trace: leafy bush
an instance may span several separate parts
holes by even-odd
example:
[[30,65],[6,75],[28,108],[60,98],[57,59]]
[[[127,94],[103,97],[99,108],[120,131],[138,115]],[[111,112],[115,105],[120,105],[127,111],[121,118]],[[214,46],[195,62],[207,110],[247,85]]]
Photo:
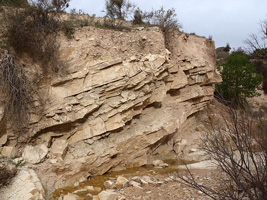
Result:
[[260,60],[258,60],[252,63],[255,68],[257,72],[258,73],[262,74],[264,79],[263,81],[262,88],[263,89],[265,94],[267,94],[267,64],[264,64],[264,62]]
[[62,28],[64,32],[64,33],[68,39],[72,39],[73,37],[74,32],[75,34],[75,29],[74,31],[75,26],[73,21],[64,21],[62,24]]
[[255,90],[260,89],[260,85],[262,81],[262,75],[256,74],[256,71],[246,56],[244,56],[233,53],[227,58],[225,63],[219,69],[223,82],[217,85],[217,91],[228,101],[233,105],[242,105],[246,102],[246,98],[256,96],[260,95]]

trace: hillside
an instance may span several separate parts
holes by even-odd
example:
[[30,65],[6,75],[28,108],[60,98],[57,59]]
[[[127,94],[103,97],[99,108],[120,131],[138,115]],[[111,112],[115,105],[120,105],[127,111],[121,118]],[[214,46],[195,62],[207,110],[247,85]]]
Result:
[[[92,26],[76,28],[70,40],[63,33],[59,34],[57,40],[60,44],[59,51],[60,59],[64,61],[65,65],[64,73],[51,75],[46,79],[37,83],[35,77],[41,73],[41,66],[37,63],[32,63],[29,57],[21,57],[20,61],[23,65],[27,75],[37,89],[34,98],[34,109],[30,110],[30,120],[29,125],[23,133],[19,133],[10,120],[6,120],[4,105],[0,106],[1,115],[0,150],[3,156],[22,158],[25,163],[21,170],[30,179],[35,180],[39,192],[32,194],[40,199],[44,198],[43,184],[49,194],[57,188],[71,186],[75,183],[84,181],[91,176],[101,175],[109,171],[117,171],[132,167],[138,167],[151,163],[157,159],[176,159],[187,153],[194,144],[189,138],[196,138],[193,132],[185,132],[188,121],[212,102],[215,84],[221,80],[216,71],[215,45],[213,41],[200,37],[177,32],[172,35],[170,39],[170,47],[166,48],[163,34],[158,27],[134,27],[130,30],[119,31],[107,29],[102,29]],[[21,195],[21,191],[7,194],[14,199],[16,195]],[[194,127],[199,125],[193,122]]]

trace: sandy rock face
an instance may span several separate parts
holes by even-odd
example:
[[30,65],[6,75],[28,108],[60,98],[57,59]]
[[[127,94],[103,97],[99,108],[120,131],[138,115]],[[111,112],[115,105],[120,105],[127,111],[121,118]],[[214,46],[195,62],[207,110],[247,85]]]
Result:
[[12,164],[11,160],[8,159],[3,157],[4,156],[0,156],[0,187],[4,186],[8,184],[9,184],[12,179],[17,173],[17,169],[14,164]]
[[0,197],[1,199],[22,200],[44,200],[45,194],[44,190],[40,181],[38,177],[34,171],[30,169],[24,169],[19,171],[17,176],[13,178],[12,182],[6,187],[2,187],[0,190]]
[[[75,31],[74,37],[80,40],[67,40],[62,35],[61,42],[61,56],[68,66],[68,75],[51,77],[52,81],[41,86],[39,95],[43,97],[43,113],[32,113],[31,123],[27,136],[31,142],[31,146],[25,148],[24,155],[25,161],[36,165],[35,171],[48,187],[49,192],[55,188],[71,185],[92,175],[102,174],[110,170],[118,170],[145,165],[156,157],[161,160],[180,154],[181,148],[179,134],[179,128],[186,122],[188,117],[201,110],[213,99],[214,84],[221,80],[215,71],[215,50],[214,43],[204,38],[182,34],[172,37],[171,55],[164,45],[164,37],[157,27],[150,30],[142,29],[129,32],[121,32],[88,27]],[[13,135],[12,131],[7,130],[8,134]]]
[[44,160],[46,155],[47,155],[48,151],[47,147],[45,145],[41,144],[42,145],[32,146],[26,146],[22,155],[22,158],[27,162],[32,163],[30,164],[35,164],[39,163]]
[[68,143],[66,140],[55,140],[57,141],[53,142],[53,144],[50,150],[50,152],[56,156],[60,157],[60,158],[64,159],[65,155],[67,151]]
[[106,190],[108,191],[103,191],[98,195],[100,200],[117,200],[119,196],[119,194],[115,192],[111,191],[110,191]]

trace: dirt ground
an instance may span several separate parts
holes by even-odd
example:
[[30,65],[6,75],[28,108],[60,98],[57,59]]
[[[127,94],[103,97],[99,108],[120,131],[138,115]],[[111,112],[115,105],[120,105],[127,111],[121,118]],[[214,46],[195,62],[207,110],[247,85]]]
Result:
[[[141,200],[168,200],[166,199],[175,200],[206,200],[211,199],[195,189],[189,187],[182,184],[178,181],[178,176],[175,172],[170,174],[150,176],[151,180],[157,184],[143,184],[140,188],[132,186],[123,188],[117,191],[121,194],[121,199],[132,200],[140,199]],[[198,183],[203,184],[207,186],[213,186],[214,182],[212,177],[216,176],[217,171],[207,170],[192,170]],[[180,172],[180,176],[186,176],[185,172]]]

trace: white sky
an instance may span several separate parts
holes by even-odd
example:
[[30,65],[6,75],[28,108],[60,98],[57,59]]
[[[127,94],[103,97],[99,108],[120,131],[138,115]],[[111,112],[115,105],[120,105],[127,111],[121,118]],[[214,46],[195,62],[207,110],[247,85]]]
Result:
[[[244,46],[244,40],[248,38],[250,34],[259,32],[259,22],[262,20],[267,19],[267,0],[132,0],[130,1],[138,6],[141,10],[148,11],[154,9],[158,9],[162,6],[166,9],[175,8],[179,22],[183,25],[183,31],[190,33],[194,32],[198,35],[207,37],[212,36],[214,41],[215,41],[216,47],[224,46],[228,43],[235,48]],[[101,12],[105,7],[105,0],[72,0],[70,3],[70,8],[82,9],[86,13],[91,14],[96,14],[96,16],[104,16],[105,13]]]

